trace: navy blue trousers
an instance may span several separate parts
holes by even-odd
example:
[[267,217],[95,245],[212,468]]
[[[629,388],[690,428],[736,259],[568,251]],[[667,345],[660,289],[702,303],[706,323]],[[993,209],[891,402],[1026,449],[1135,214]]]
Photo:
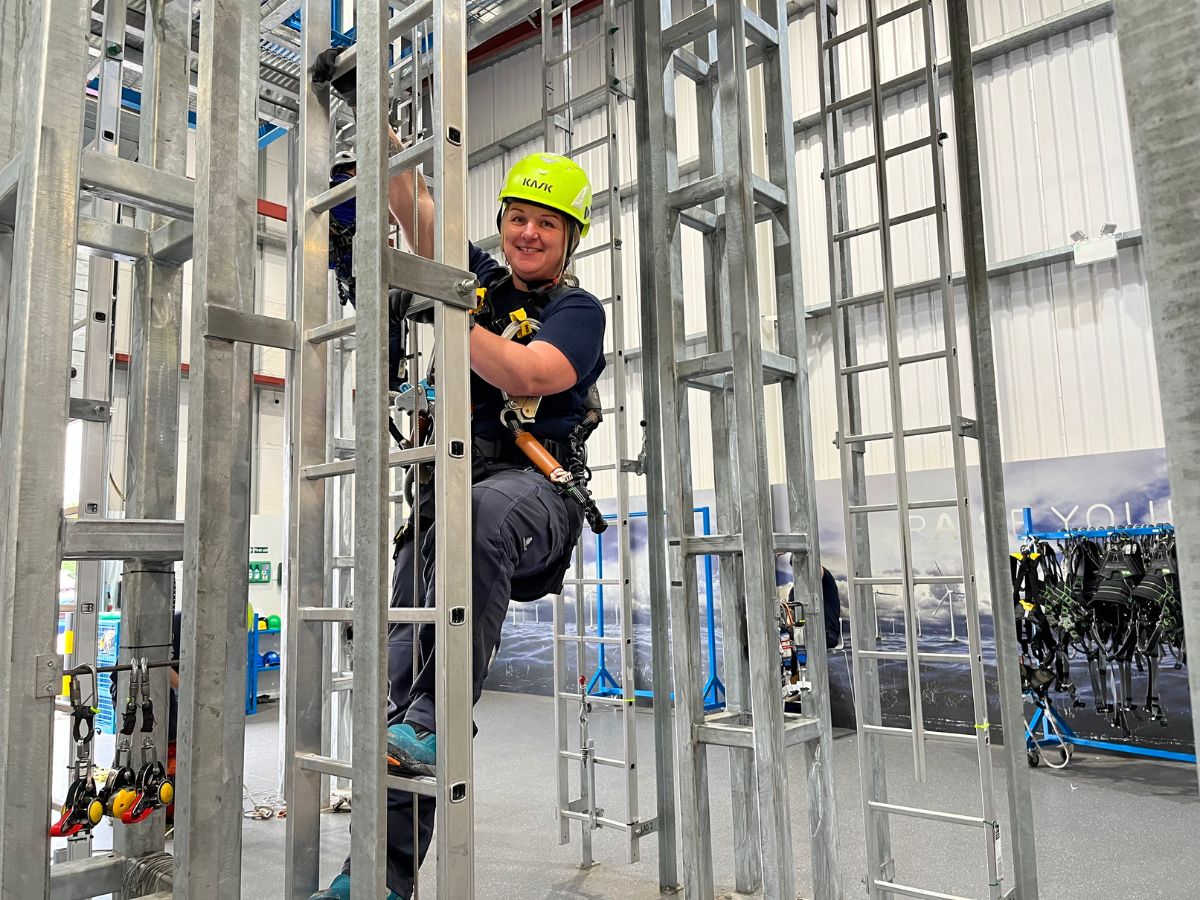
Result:
[[[479,699],[490,663],[498,646],[510,598],[512,579],[533,576],[559,561],[576,539],[574,520],[565,500],[541,474],[529,469],[502,471],[473,484],[472,619],[474,637],[472,665],[473,703]],[[404,721],[435,732],[434,697],[434,631],[431,625],[396,624],[389,633],[389,725]],[[404,899],[411,896],[416,872],[430,845],[435,817],[434,799],[396,790],[388,790],[387,885]],[[423,606],[432,594],[434,567],[434,531],[428,527],[418,541],[409,539],[396,548],[391,601],[393,607]],[[342,871],[350,873],[349,858]]]

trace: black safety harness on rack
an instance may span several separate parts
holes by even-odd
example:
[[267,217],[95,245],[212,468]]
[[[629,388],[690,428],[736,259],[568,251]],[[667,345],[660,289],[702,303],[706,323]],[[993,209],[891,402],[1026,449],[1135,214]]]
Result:
[[[608,526],[587,488],[591,473],[587,466],[586,441],[603,420],[598,388],[594,384],[586,396],[583,415],[565,441],[536,437],[527,428],[535,421],[541,397],[513,397],[502,391],[504,402],[500,418],[510,437],[495,439],[473,436],[472,484],[505,470],[529,468],[531,464],[549,480],[557,492],[569,499],[572,532],[562,557],[538,575],[512,579],[511,598],[518,600],[535,600],[560,591],[585,519],[595,534],[601,534]],[[487,288],[477,288],[473,327],[482,327],[505,338],[526,343],[538,332],[545,309],[572,286],[562,283],[534,292],[522,305],[505,316],[498,314],[489,297],[511,288],[511,274]],[[413,436],[400,442],[402,447],[423,443],[432,432],[434,378],[432,368],[419,386],[402,388],[401,397],[412,395],[416,400]],[[411,469],[405,486],[406,498],[415,506],[414,481],[430,484],[433,468],[422,464]],[[412,518],[395,535],[398,544],[412,538],[414,528]],[[432,522],[431,517],[422,514],[422,525]]]
[[1018,642],[1021,650],[1021,666],[1026,689],[1043,692],[1053,682],[1061,690],[1075,691],[1070,681],[1067,655],[1058,641],[1044,605],[1061,583],[1061,575],[1053,548],[1044,542],[1033,541],[1010,555],[1010,572],[1012,577],[1014,609],[1016,616]]

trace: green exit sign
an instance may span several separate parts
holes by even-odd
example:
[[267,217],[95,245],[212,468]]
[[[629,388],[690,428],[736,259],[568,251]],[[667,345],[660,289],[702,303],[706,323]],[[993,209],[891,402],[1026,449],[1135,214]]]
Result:
[[267,584],[271,582],[271,562],[265,562],[251,561],[249,564],[249,583],[254,584]]

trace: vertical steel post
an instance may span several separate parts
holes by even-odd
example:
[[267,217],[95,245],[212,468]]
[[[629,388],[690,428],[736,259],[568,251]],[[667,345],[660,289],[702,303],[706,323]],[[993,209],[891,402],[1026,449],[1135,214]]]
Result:
[[[179,422],[182,295],[182,267],[147,258],[135,264],[132,303],[126,477],[126,517],[167,520],[176,518]],[[159,171],[181,176],[186,174],[190,31],[190,7],[187,0],[155,0],[147,5],[139,144],[141,161]],[[126,561],[122,579],[122,663],[132,656],[165,659],[170,653],[174,571],[171,562]],[[132,859],[163,848],[162,822],[156,815],[138,826],[114,829],[114,849]],[[151,670],[152,695],[160,712],[154,735],[155,745],[165,759],[169,683],[166,669]],[[139,210],[136,223],[147,231],[166,225],[171,219]]]
[[9,291],[4,415],[0,437],[0,505],[6,522],[0,548],[0,659],[5,659],[9,682],[0,694],[0,896],[7,900],[48,896],[49,866],[46,814],[51,782],[54,696],[60,691],[60,662],[56,652],[61,510],[49,498],[61,497],[68,389],[69,341],[74,295],[79,176],[88,6],[83,0],[28,4],[10,1],[0,4],[0,21],[25,37],[20,53],[0,60],[0,94],[23,90],[20,104],[22,132],[17,170],[15,230]]
[[[1180,565],[1180,582],[1186,638],[1191,647],[1200,647],[1200,451],[1200,393],[1191,359],[1200,342],[1200,307],[1195,298],[1195,286],[1200,275],[1200,157],[1196,143],[1200,130],[1200,91],[1195,50],[1200,41],[1200,6],[1166,0],[1117,0],[1116,20],[1143,230],[1145,236],[1150,305]],[[1196,742],[1200,745],[1200,667],[1191,665],[1188,672]]]
[[188,426],[179,759],[187,778],[181,786],[177,887],[191,897],[236,898],[240,893],[247,601],[246,565],[249,536],[250,401],[252,344],[208,336],[208,307],[220,305],[251,314],[255,295],[255,199],[257,195],[257,7],[220,0],[205,0],[201,8],[194,234],[194,261]]
[[[674,285],[681,283],[679,216],[664,204],[677,158],[675,146],[674,70],[662,50],[661,35],[665,22],[670,21],[670,0],[634,4],[634,57],[638,62],[635,80],[637,134],[640,146],[638,173],[639,194],[638,215],[641,260],[643,413],[647,423],[647,516],[656,706],[666,705],[671,683],[667,676],[673,670],[678,782],[677,830],[688,896],[709,897],[714,894],[711,854],[700,845],[710,832],[706,746],[692,739],[692,724],[703,717],[700,663],[691,652],[670,652],[670,634],[680,643],[699,633],[695,568],[686,564],[679,536],[685,532],[684,510],[691,517],[691,486],[683,484],[685,496],[668,495],[667,486],[683,485],[679,438],[687,429],[686,404],[679,404],[680,391],[676,388],[673,316],[681,318],[682,296],[676,296]],[[660,747],[671,744],[662,722],[655,722]],[[664,815],[664,797],[671,789],[660,784],[659,815]]]
[[1025,751],[1023,705],[1020,677],[1016,664],[1019,654],[1013,622],[1009,614],[1007,568],[1000,563],[1008,554],[1007,504],[1005,500],[989,287],[971,47],[968,0],[949,0],[947,7],[959,192],[966,274],[969,343],[971,351],[982,489],[982,502],[996,650],[1012,849],[1015,886],[1018,898],[1037,898],[1038,886],[1031,791]]
[[[326,480],[305,478],[304,468],[326,462],[329,344],[301,340],[289,360],[287,382],[289,386],[288,427],[289,436],[287,512],[288,524],[286,612],[284,622],[287,644],[284,675],[286,791],[285,898],[303,900],[317,887],[320,867],[321,809],[324,803],[322,772],[291,765],[297,753],[324,754],[324,669],[329,658],[327,629],[340,627],[301,618],[299,608],[327,606],[327,501],[332,487]],[[328,214],[311,211],[306,201],[329,187],[329,88],[316,88],[305,77],[319,53],[328,48],[330,6],[326,0],[306,0],[302,7],[300,115],[296,136],[295,169],[289,171],[294,184],[288,226],[293,254],[293,316],[300,337],[329,319]]]

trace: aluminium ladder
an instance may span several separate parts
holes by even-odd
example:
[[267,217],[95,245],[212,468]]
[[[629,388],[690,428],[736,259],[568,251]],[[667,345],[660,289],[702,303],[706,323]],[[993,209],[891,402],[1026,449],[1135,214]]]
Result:
[[[599,476],[592,489],[601,496],[614,496],[615,566],[598,566],[594,578],[585,571],[583,542],[594,541],[600,558],[604,544],[586,528],[576,549],[574,566],[565,583],[572,591],[555,597],[553,621],[554,696],[557,743],[557,803],[560,845],[569,843],[572,820],[581,823],[581,867],[593,865],[592,830],[606,828],[622,833],[629,864],[640,859],[640,839],[655,830],[655,820],[642,820],[639,813],[633,631],[633,598],[630,541],[630,476],[637,470],[636,461],[629,459],[625,337],[619,113],[624,94],[616,68],[618,29],[615,0],[604,0],[600,17],[592,24],[599,33],[587,40],[577,42],[570,0],[541,0],[544,138],[546,150],[586,163],[594,160],[603,171],[603,190],[593,193],[593,234],[606,231],[606,237],[575,253],[572,266],[594,257],[584,268],[592,274],[580,279],[585,287],[607,283],[602,299],[613,350],[606,354],[608,369],[600,384],[604,422],[589,442],[592,474]],[[588,738],[587,719],[590,706],[613,707],[620,720],[620,752],[602,756]],[[623,816],[601,806],[595,791],[597,765],[615,770],[623,781]],[[593,54],[600,55],[600,80],[596,86],[575,96],[577,77]],[[596,610],[616,609],[617,634],[600,614],[593,632],[588,625],[589,597],[604,598]],[[616,655],[615,677],[607,666]],[[572,664],[568,662],[567,644],[573,645]],[[573,618],[574,634],[567,630]]]
[[[652,593],[670,597],[679,781],[679,825],[686,896],[707,899],[716,894],[711,856],[707,759],[710,745],[730,748],[736,889],[779,900],[796,897],[787,762],[788,750],[800,753],[808,779],[810,835],[814,893],[823,900],[841,896],[832,777],[827,675],[819,587],[805,331],[802,312],[787,17],[782,0],[761,2],[757,14],[737,2],[693,3],[691,13],[675,21],[670,0],[636,4],[639,221],[643,307],[644,384],[651,470],[648,491]],[[786,551],[795,555],[798,593],[809,597],[806,636],[816,716],[784,714],[780,681],[775,556]],[[705,715],[698,657],[687,651],[699,640],[696,557],[720,555],[727,711]],[[689,389],[709,397],[719,535],[698,536],[692,515],[694,482]],[[702,235],[706,344],[697,355],[686,350],[683,310],[685,295],[681,225]],[[788,533],[775,531],[767,459],[766,384],[777,384],[787,491]],[[683,183],[676,145],[676,76],[694,81],[699,140],[698,178]],[[773,276],[767,291],[778,300],[777,350],[763,346],[757,222],[771,224]],[[751,141],[753,119],[766,142]],[[665,641],[665,627],[659,622],[654,637]],[[763,87],[757,98],[750,82]]]
[[[313,88],[307,72],[328,41],[331,7],[322,0],[306,0],[302,8],[303,32],[299,172],[293,205],[301,254],[296,262],[297,350],[291,372],[291,508],[289,523],[288,659],[321,661],[312,667],[290,666],[287,677],[287,756],[289,771],[286,897],[303,899],[319,884],[321,776],[352,779],[355,834],[352,844],[353,897],[383,897],[386,853],[386,792],[389,787],[437,798],[437,887],[439,897],[468,898],[474,893],[471,680],[471,607],[453,600],[470,596],[470,566],[455,558],[453,538],[437,541],[433,606],[389,610],[388,469],[419,463],[434,464],[437,534],[466,534],[470,517],[470,446],[467,311],[474,303],[474,280],[466,270],[465,205],[465,10],[463,0],[422,0],[388,19],[389,3],[359,11],[359,43],[339,56],[339,70],[359,69],[359,104],[357,138],[358,176],[330,190],[328,90]],[[428,260],[387,247],[387,63],[390,44],[403,32],[429,20],[437,44],[425,76],[432,80],[432,132],[391,159],[393,171],[430,166],[436,181],[435,258]],[[391,621],[433,626],[436,635],[438,778],[389,776],[386,771],[387,631]],[[408,288],[433,302],[440,407],[431,444],[389,452],[387,375],[387,288]],[[326,589],[326,478],[354,474],[354,606],[350,609],[331,607]],[[325,628],[331,622],[354,623],[352,759],[348,761],[323,754],[329,654]],[[327,452],[329,342],[355,331],[354,458],[329,460]],[[355,242],[356,315],[329,322],[328,210],[353,195],[357,198],[358,224]],[[373,324],[359,333],[357,318]]]
[[[841,5],[842,20],[826,0],[817,9],[821,94],[833,344],[852,620],[856,717],[867,848],[869,896],[958,897],[913,884],[920,873],[898,872],[891,848],[891,815],[977,829],[984,873],[970,896],[1007,897],[996,809],[968,483],[966,439],[977,437],[977,423],[963,416],[945,188],[944,157],[933,4],[927,0],[892,4],[884,11],[876,0]],[[977,756],[980,798],[978,810],[965,814],[890,802],[884,772],[884,739],[908,742],[918,785],[928,779],[928,741],[972,746]],[[896,295],[896,253],[893,230],[923,222],[937,253],[928,287],[935,294],[942,327],[934,349],[904,353]],[[964,733],[926,728],[921,666],[969,666],[974,727]],[[919,601],[936,588],[948,596],[958,584],[963,590],[968,651],[923,649]],[[914,552],[910,512],[939,511],[957,522],[960,575],[922,566]],[[913,497],[908,459],[912,441],[926,446],[930,439],[951,442],[955,495]],[[872,590],[883,585],[899,592],[903,606],[903,649],[880,649]],[[914,91],[924,107],[923,127],[888,146],[886,100],[904,90]],[[902,672],[907,683],[907,725],[884,725],[880,690],[880,667],[889,663]],[[894,213],[888,162],[912,163],[906,174],[922,171],[926,204]],[[904,384],[919,376],[923,385],[943,385],[936,421],[906,419]],[[898,33],[916,35],[915,67],[884,77],[883,39]],[[866,458],[876,447],[886,457],[894,482],[894,500],[867,495]],[[877,571],[882,517],[889,516],[899,543],[899,575]],[[866,110],[869,152],[847,160],[847,146],[861,110]],[[854,178],[874,201],[872,220],[856,222],[849,192]],[[866,87],[848,92],[844,84],[857,71],[844,61],[855,50],[866,59]],[[865,407],[868,395],[886,397],[886,415]],[[1022,721],[1020,708],[1004,710],[1006,721]],[[872,334],[876,327],[883,331],[883,354]],[[1029,859],[1017,858],[1018,882]],[[860,19],[852,25],[845,21],[861,9]],[[1028,777],[1010,769],[1008,777]]]

